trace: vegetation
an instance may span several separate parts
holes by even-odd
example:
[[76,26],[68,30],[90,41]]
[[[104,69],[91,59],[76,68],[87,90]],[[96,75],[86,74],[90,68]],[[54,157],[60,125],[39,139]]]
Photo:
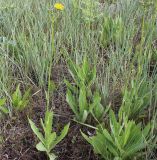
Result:
[[[156,123],[157,119],[157,29],[157,4],[156,0],[64,0],[60,1],[54,0],[4,0],[0,0],[0,109],[0,159],[40,160],[44,160],[48,159],[71,160],[87,159],[94,160],[102,159],[107,160],[153,160],[157,159],[157,127]],[[42,129],[39,126],[39,118]],[[61,131],[60,136],[56,134]]]
[[45,135],[45,137],[43,137],[42,132],[41,134],[38,128],[37,128],[33,122],[29,119],[29,122],[33,131],[39,139],[40,141],[36,146],[36,148],[40,151],[45,151],[49,157],[51,159],[49,160],[53,160],[57,158],[56,157],[54,154],[50,153],[51,151],[55,146],[56,145],[65,137],[68,132],[69,126],[69,124],[65,126],[61,133],[61,135],[57,137],[56,132],[52,132],[53,115],[53,112],[49,111],[46,111],[45,116],[45,121],[43,122],[42,118],[41,120],[41,124],[43,128]]
[[112,110],[111,109],[110,116],[110,127],[111,133],[110,133],[104,128],[96,133],[96,136],[95,136],[88,138],[85,134],[81,133],[87,141],[92,144],[94,148],[96,153],[100,154],[105,160],[113,160],[111,159],[124,160],[132,159],[136,156],[137,152],[138,152],[145,148],[148,144],[147,140],[147,136],[150,130],[150,124],[148,124],[141,132],[141,125],[139,124],[136,125],[134,121],[129,121],[127,117],[124,117],[122,122],[117,122],[116,118]]

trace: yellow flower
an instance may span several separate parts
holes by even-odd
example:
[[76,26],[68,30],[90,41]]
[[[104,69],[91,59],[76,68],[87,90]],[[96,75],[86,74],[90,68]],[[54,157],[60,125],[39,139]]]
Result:
[[64,5],[61,3],[55,3],[54,6],[55,9],[60,10],[64,10]]

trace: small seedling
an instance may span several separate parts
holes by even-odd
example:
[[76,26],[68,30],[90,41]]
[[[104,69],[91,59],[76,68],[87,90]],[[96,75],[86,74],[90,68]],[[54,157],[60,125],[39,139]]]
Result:
[[70,124],[68,123],[61,132],[61,133],[58,137],[55,131],[54,133],[52,129],[53,121],[53,112],[49,111],[46,111],[45,116],[44,123],[42,119],[40,119],[42,128],[43,128],[44,134],[44,136],[39,130],[39,128],[37,128],[33,121],[29,119],[29,123],[31,127],[31,128],[36,135],[40,141],[36,146],[37,150],[41,151],[46,152],[50,160],[55,160],[57,158],[55,154],[51,152],[58,143],[67,135],[69,128]]
[[29,101],[30,93],[30,89],[29,89],[26,91],[25,92],[23,96],[20,89],[20,85],[18,85],[15,92],[12,94],[12,105],[15,110],[21,111],[28,105]]

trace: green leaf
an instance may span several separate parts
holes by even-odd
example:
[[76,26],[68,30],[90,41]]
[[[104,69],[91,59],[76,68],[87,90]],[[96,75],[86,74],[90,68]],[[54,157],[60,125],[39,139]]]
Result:
[[69,129],[70,123],[66,124],[68,125],[65,125],[64,129],[62,130],[60,136],[58,136],[55,142],[55,145],[54,146],[59,143],[63,138],[64,140],[64,138],[67,134]]
[[22,101],[25,101],[23,102],[28,101],[28,97],[29,99],[31,89],[28,89],[24,94],[22,98]]
[[21,92],[20,89],[20,84],[19,84],[16,89],[17,90],[13,93],[12,97],[12,101],[13,105],[15,108],[18,107],[19,103],[22,98]]
[[96,77],[96,66],[94,66],[93,70],[91,72],[88,76],[88,86],[91,86],[93,82],[94,84]]
[[128,122],[128,125],[127,123],[126,129],[124,133],[123,146],[125,146],[129,138],[131,132],[132,126],[132,122]]
[[121,122],[118,121],[113,111],[111,109],[109,114],[110,120],[110,127],[109,131],[101,126],[101,129],[97,131],[95,136],[88,137],[83,133],[81,131],[82,136],[93,146],[95,153],[96,153],[100,154],[103,158],[107,160],[110,159],[121,159],[119,160],[133,159],[138,153],[140,151],[145,148],[147,144],[146,137],[148,134],[150,130],[150,124],[147,125],[143,131],[142,130],[142,126],[139,124],[136,125],[135,121],[131,120],[133,121],[128,120],[128,117],[126,116],[123,117]]
[[22,95],[20,89],[20,84],[19,84],[16,89],[16,90],[12,95],[12,103],[13,107],[17,110],[21,110],[20,111],[22,110],[26,107],[29,102],[28,97],[29,99],[30,93],[30,89],[29,89],[25,92],[23,96]]
[[78,112],[77,107],[76,100],[73,96],[70,90],[67,90],[66,99],[67,103],[71,106],[70,107],[76,116],[77,118],[78,116]]
[[92,140],[86,135],[81,131],[81,135],[85,138],[83,139],[86,139],[88,143],[92,144]]
[[47,110],[45,114],[44,127],[45,125],[45,137],[51,136],[50,135],[52,130],[53,116],[53,112]]
[[104,128],[103,133],[104,135],[107,140],[113,143],[114,143],[114,142],[108,131],[105,129]]
[[73,63],[71,59],[68,59],[68,63],[69,71],[70,73],[77,85],[81,82],[80,81],[78,78],[78,69],[77,65]]
[[8,114],[9,112],[8,108],[1,106],[0,107],[0,111],[5,114]]
[[49,153],[48,155],[50,160],[54,160],[58,157],[53,154],[54,153]]
[[65,83],[68,89],[73,93],[77,93],[78,91],[78,89],[70,84],[67,80],[64,80]]
[[144,128],[143,132],[143,136],[146,138],[148,135],[150,131],[151,127],[151,123],[148,123],[146,127]]
[[50,135],[46,137],[46,147],[50,152],[55,146],[55,141],[57,137],[56,132],[52,132],[54,133],[48,134]]
[[37,150],[39,151],[43,151],[47,152],[47,150],[44,145],[40,142],[36,145]]
[[88,63],[87,56],[85,56],[83,60],[83,65],[82,66],[83,72],[86,77],[88,77],[89,71],[90,73],[90,67],[89,69],[90,64]]
[[113,110],[110,110],[109,117],[110,115],[110,124],[111,130],[114,136],[118,135],[119,133],[120,125],[117,121],[114,113]]
[[5,104],[6,100],[6,98],[2,98],[4,99],[0,99],[0,106],[3,106]]
[[44,131],[45,133],[46,131],[45,124],[44,123],[42,119],[43,118],[40,118],[40,122],[42,127]]
[[133,157],[133,155],[134,155],[139,151],[145,148],[146,146],[146,144],[138,142],[134,144],[129,147],[123,156],[124,160],[125,159],[128,157]]
[[40,132],[39,130],[34,123],[34,122],[29,119],[28,118],[29,122],[29,123],[31,127],[31,128],[36,135],[43,144],[44,144],[44,140],[43,136]]
[[98,92],[97,91],[94,95],[93,100],[92,108],[90,108],[91,111],[94,116],[97,120],[101,120],[102,116],[103,118],[104,112],[105,114],[104,108],[101,104],[101,98]]
[[84,110],[81,121],[82,121],[83,124],[86,120],[88,116],[88,111],[86,110]]
[[[97,135],[91,138],[92,140],[92,144],[94,148],[95,152],[101,154],[102,157],[106,159],[107,156],[110,155],[109,157],[111,157],[111,153],[114,153],[112,154],[117,155],[117,152],[115,151],[116,149],[113,144],[106,140],[103,134],[98,132]],[[109,150],[110,152],[107,151]]]
[[86,94],[86,89],[84,85],[83,86],[82,85],[80,89],[79,100],[79,110],[81,115],[83,115],[85,110],[88,110],[87,105],[87,101],[86,97],[87,99]]

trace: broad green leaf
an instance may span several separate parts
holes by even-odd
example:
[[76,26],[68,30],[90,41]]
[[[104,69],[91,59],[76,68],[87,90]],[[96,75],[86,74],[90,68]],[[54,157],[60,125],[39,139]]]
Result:
[[114,143],[114,142],[111,136],[107,130],[105,128],[103,131],[103,134],[107,140],[113,143]]
[[125,146],[127,142],[131,132],[132,127],[132,123],[130,122],[128,122],[127,125],[126,127],[125,125],[126,129],[125,127],[124,137],[122,138],[124,138],[123,142],[123,146]]
[[86,110],[84,110],[81,121],[84,123],[86,120],[88,116],[88,111]]
[[52,130],[53,116],[53,112],[47,110],[45,114],[45,119],[44,123],[45,129],[45,137],[51,136],[50,135]]
[[84,113],[84,109],[85,110],[89,109],[87,107],[87,101],[86,97],[87,99],[86,94],[86,90],[85,86],[81,86],[80,90],[79,99],[79,110],[81,115],[85,114]]
[[104,112],[104,108],[101,104],[101,98],[98,92],[96,92],[95,94],[94,92],[93,100],[93,104],[90,105],[90,113],[91,111],[93,116],[94,114],[94,116],[97,120],[101,120],[102,116],[103,118]]
[[118,156],[119,151],[118,150],[119,147],[115,145],[117,144],[113,143],[112,143],[106,139],[105,141],[105,145],[106,147],[110,152],[111,153],[115,156],[114,157]]
[[[92,143],[95,149],[96,153],[98,153],[102,155],[103,157],[103,158],[107,156],[107,155],[111,155],[111,153],[115,156],[117,156],[118,155],[117,150],[117,149],[114,145],[114,144],[109,141],[105,138],[103,134],[99,133],[95,136],[93,137],[92,138]],[[107,151],[109,150],[110,152]]]
[[85,74],[84,76],[84,73],[82,69],[79,69],[78,72],[78,77],[80,80],[80,82],[79,86],[82,86],[80,85],[85,84],[86,86],[86,78],[87,78]]
[[34,122],[29,119],[28,118],[29,122],[29,123],[31,127],[31,128],[36,135],[43,144],[44,144],[44,140],[43,136],[40,132],[39,130],[34,123]]
[[55,146],[55,141],[57,137],[56,132],[54,132],[50,134],[46,137],[45,138],[45,143],[46,147],[50,152],[54,146],[55,148],[54,144]]
[[[119,133],[120,125],[117,121],[114,113],[113,110],[110,110],[109,117],[110,115],[110,124],[111,130],[114,136],[118,135]],[[118,133],[118,134],[117,135],[117,133]]]
[[18,105],[19,101],[23,98],[22,97],[20,89],[20,85],[18,85],[15,92],[13,93],[12,98],[12,102],[14,107],[18,107]]
[[109,132],[106,128],[97,131],[95,136],[88,137],[83,133],[81,131],[82,136],[93,146],[95,153],[96,153],[100,154],[103,158],[107,160],[118,159],[122,160],[133,159],[138,153],[140,151],[145,148],[147,144],[146,140],[146,136],[147,136],[150,130],[150,125],[148,124],[142,132],[142,125],[138,124],[137,124],[132,120],[128,120],[128,117],[124,116],[121,122],[117,121],[114,113],[111,109],[109,114],[110,118],[110,127]]
[[44,145],[40,142],[36,145],[37,150],[39,151],[43,151],[47,152],[47,150]]
[[137,152],[145,148],[146,146],[146,144],[138,142],[129,147],[123,156],[124,160],[125,159],[128,157],[135,157],[132,155],[136,155]]
[[97,120],[101,121],[102,117],[103,119],[104,111],[104,107],[100,104],[98,104],[95,108],[94,110],[95,116],[97,119]]

